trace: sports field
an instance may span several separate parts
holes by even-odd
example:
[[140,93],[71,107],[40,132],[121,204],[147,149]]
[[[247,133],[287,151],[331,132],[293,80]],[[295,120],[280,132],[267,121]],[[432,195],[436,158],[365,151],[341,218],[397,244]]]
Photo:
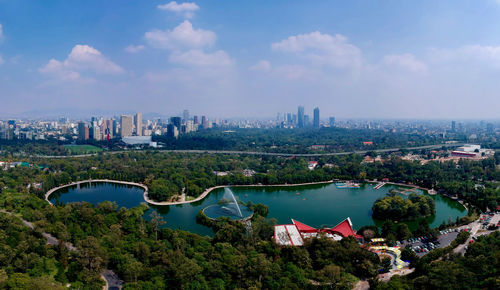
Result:
[[98,152],[103,151],[103,149],[92,145],[64,145],[64,146],[70,153],[79,154],[95,153]]

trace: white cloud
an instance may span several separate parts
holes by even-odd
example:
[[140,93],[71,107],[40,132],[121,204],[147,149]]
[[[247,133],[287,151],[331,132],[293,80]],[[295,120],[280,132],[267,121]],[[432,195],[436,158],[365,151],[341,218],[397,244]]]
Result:
[[137,53],[145,49],[146,47],[143,45],[132,45],[132,44],[125,47],[125,51],[131,53]]
[[43,67],[38,70],[42,73],[54,75],[57,76],[63,80],[76,80],[80,78],[80,71],[88,71],[99,74],[120,74],[124,72],[122,68],[106,58],[96,49],[87,45],[76,45],[66,59],[62,62],[54,59],[52,59]]
[[494,62],[498,64],[500,63],[500,46],[489,46],[473,45],[465,46],[458,50],[458,53],[466,57],[478,60],[485,61],[489,61]]
[[383,63],[388,66],[393,67],[397,67],[405,69],[414,72],[427,72],[427,65],[424,63],[416,59],[416,57],[412,54],[406,53],[408,54],[404,54],[396,55],[398,54],[390,55],[386,55],[383,59]]
[[170,2],[162,5],[158,5],[157,8],[161,10],[165,10],[177,13],[182,15],[187,18],[191,18],[194,16],[194,12],[198,10],[199,10],[199,6],[195,3],[193,2],[177,3],[176,1],[172,1]]
[[230,66],[234,63],[225,51],[219,50],[213,53],[205,53],[203,50],[193,49],[186,52],[174,52],[170,55],[169,60],[170,62],[175,63],[196,66],[201,66],[208,67],[206,66],[215,67],[222,67]]
[[468,45],[453,49],[430,49],[430,58],[434,61],[438,63],[444,63],[465,64],[473,66],[481,65],[488,66],[496,68],[500,68],[500,46],[474,45]]
[[262,71],[267,72],[271,70],[271,65],[269,61],[265,60],[260,60],[254,65],[250,67],[250,70],[257,71]]
[[348,42],[345,36],[338,34],[333,35],[325,34],[324,35],[317,31],[307,34],[300,34],[295,36],[291,36],[281,41],[271,45],[272,50],[283,52],[294,53],[309,60],[314,64],[319,65],[327,65],[339,68],[360,67],[362,62],[361,50]]
[[187,20],[186,20],[172,30],[155,30],[145,33],[145,37],[151,46],[158,48],[174,50],[176,49],[189,48],[199,48],[212,46],[215,42],[216,38],[216,34],[211,31],[199,29],[194,29],[191,23]]

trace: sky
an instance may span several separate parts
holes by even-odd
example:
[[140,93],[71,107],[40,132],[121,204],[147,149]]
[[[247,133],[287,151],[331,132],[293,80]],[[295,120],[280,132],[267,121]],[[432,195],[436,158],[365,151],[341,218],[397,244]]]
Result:
[[340,118],[474,119],[498,119],[500,104],[500,0],[360,1],[294,1],[290,0],[260,1],[201,0],[196,2],[131,0],[50,0],[40,1],[18,0],[0,0],[0,116],[30,116],[88,114],[106,114],[136,111],[166,115],[177,115],[187,108],[192,114],[231,118],[260,118],[275,117],[277,113],[295,112],[301,104],[310,116],[314,107],[320,108],[322,118],[333,116]]

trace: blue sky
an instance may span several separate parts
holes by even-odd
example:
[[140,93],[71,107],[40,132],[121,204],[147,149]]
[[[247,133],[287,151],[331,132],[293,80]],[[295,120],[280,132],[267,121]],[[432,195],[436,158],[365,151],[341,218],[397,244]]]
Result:
[[323,117],[332,115],[342,118],[497,118],[500,105],[500,1],[220,1],[200,1],[192,2],[112,0],[102,1],[52,1],[0,0],[0,116],[20,115],[27,111],[38,114],[106,113],[129,111],[154,112],[167,115],[177,114],[186,108],[194,114],[224,117],[273,117],[278,112],[296,111],[297,105],[304,105],[309,114],[315,106],[319,106]]

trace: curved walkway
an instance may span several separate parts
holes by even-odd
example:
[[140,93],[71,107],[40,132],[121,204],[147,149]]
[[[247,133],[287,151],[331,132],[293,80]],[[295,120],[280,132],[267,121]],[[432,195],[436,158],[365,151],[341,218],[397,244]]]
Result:
[[148,188],[146,185],[138,183],[123,181],[104,179],[91,179],[87,180],[74,182],[57,187],[50,189],[45,195],[45,199],[49,204],[54,205],[50,202],[49,198],[51,194],[58,190],[63,188],[81,184],[85,183],[100,182],[115,183],[119,184],[130,185],[140,187],[144,190],[144,196],[146,197],[148,193]]
[[237,187],[274,187],[297,186],[311,185],[320,184],[326,184],[334,182],[334,180],[328,180],[330,181],[314,182],[309,183],[291,184],[287,184],[265,185],[261,184],[245,185],[226,185],[216,186],[206,189],[201,195],[196,198],[192,200],[187,201],[171,202],[159,202],[149,199],[147,191],[144,192],[144,199],[147,203],[160,206],[169,205],[175,205],[191,203],[199,201],[203,199],[212,191],[216,189],[222,188]]

